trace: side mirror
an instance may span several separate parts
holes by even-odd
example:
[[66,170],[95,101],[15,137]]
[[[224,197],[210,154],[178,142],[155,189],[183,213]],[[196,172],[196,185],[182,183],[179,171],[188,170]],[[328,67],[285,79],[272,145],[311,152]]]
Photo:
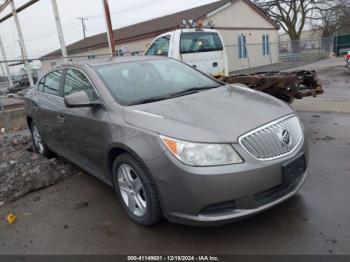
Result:
[[64,101],[67,107],[75,108],[78,107],[96,107],[101,105],[100,101],[95,101],[91,102],[89,97],[85,91],[81,91],[65,96]]

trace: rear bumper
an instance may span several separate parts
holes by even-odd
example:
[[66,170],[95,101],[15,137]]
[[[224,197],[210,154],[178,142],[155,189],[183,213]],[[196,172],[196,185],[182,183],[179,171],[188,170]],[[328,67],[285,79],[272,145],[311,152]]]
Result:
[[224,166],[210,167],[192,167],[183,165],[176,159],[165,149],[163,154],[155,161],[146,163],[154,178],[157,186],[161,202],[163,214],[168,220],[178,223],[194,225],[218,225],[228,223],[261,212],[274,206],[290,198],[299,190],[306,178],[307,174],[307,170],[302,174],[291,184],[287,186],[283,186],[282,174],[282,168],[283,164],[304,153],[306,160],[306,166],[308,161],[308,150],[307,145],[303,143],[293,154],[272,161],[264,162],[254,159],[240,146],[236,144],[235,148],[245,161],[241,164]]

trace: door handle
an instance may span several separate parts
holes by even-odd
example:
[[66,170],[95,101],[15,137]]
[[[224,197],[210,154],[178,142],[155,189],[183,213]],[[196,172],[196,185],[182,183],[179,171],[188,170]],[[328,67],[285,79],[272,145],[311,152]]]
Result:
[[65,123],[65,117],[63,116],[59,116],[61,115],[57,116],[58,121],[63,123],[64,121]]

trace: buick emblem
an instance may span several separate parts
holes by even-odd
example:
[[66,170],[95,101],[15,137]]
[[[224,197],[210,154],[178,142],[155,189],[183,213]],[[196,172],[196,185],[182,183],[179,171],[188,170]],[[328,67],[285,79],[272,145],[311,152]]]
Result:
[[283,129],[280,134],[280,139],[281,141],[284,146],[290,146],[292,143],[291,139],[290,134],[286,129]]

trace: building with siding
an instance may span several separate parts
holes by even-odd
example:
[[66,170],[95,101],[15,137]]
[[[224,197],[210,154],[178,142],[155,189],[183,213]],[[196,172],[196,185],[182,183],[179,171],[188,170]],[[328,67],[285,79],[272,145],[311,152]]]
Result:
[[[205,24],[210,23],[215,25],[215,29],[219,31],[223,39],[227,52],[230,72],[279,62],[279,37],[278,33],[279,27],[261,10],[248,0],[222,0],[213,3],[183,11],[119,29],[115,30],[116,40],[116,49],[122,54],[142,55],[145,50],[155,37],[168,31],[179,29],[183,20],[202,20]],[[79,41],[66,47],[71,62],[80,60],[93,59],[99,56],[107,55],[109,51],[108,45],[107,34],[103,33]],[[60,49],[41,57],[42,70],[48,70],[62,62]]]

